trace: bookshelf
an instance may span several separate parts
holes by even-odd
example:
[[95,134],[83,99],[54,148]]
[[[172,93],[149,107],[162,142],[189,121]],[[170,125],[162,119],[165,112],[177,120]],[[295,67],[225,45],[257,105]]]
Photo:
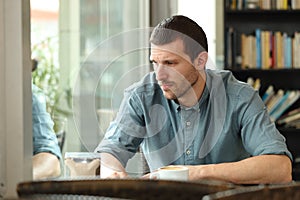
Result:
[[[276,31],[282,35],[284,34],[292,39],[295,38],[295,33],[300,32],[300,28],[299,24],[300,18],[300,7],[295,7],[294,3],[296,2],[300,4],[300,0],[285,0],[286,6],[279,8],[274,7],[274,3],[282,0],[250,0],[223,0],[224,14],[224,69],[231,70],[235,77],[240,80],[246,82],[249,77],[261,79],[261,88],[259,90],[261,97],[268,87],[268,86],[273,85],[276,91],[280,89],[287,90],[300,90],[300,65],[293,60],[290,66],[285,65],[286,63],[282,65],[273,64],[279,59],[279,54],[274,53],[276,48],[274,41],[270,35],[270,46],[266,54],[261,53],[258,57],[256,45],[250,47],[251,51],[246,53],[249,54],[255,52],[253,56],[247,58],[251,64],[245,65],[243,49],[245,45],[241,36],[243,34],[247,36],[253,36],[256,44],[256,30],[267,31],[274,35]],[[279,131],[286,137],[288,147],[296,159],[293,164],[293,175],[295,180],[300,180],[300,146],[298,145],[300,141],[300,129],[282,127],[278,126]],[[259,2],[269,2],[271,6],[266,8],[258,7]],[[300,100],[297,100],[287,111],[300,107]],[[252,9],[247,8],[247,2],[257,2],[256,6],[250,8]],[[268,61],[267,67],[262,65],[262,57],[266,55],[269,57],[263,59]],[[300,49],[300,39],[299,43],[295,43]],[[300,51],[296,54],[299,58]],[[283,53],[280,57],[284,57]]]
[[[300,57],[298,60],[296,55],[293,57],[297,60],[289,65],[285,63],[265,67],[256,63],[253,65],[241,67],[242,62],[247,60],[243,54],[243,46],[249,49],[249,51],[245,50],[247,56],[251,53],[258,55],[257,58],[261,56],[260,63],[261,63],[263,59],[278,59],[285,56],[276,55],[279,54],[283,54],[289,50],[291,51],[290,55],[295,54],[300,54],[299,46],[294,53],[292,51],[293,41],[299,45],[300,45],[300,29],[299,25],[300,15],[300,9],[291,9],[290,0],[286,10],[279,10],[275,9],[271,10],[255,9],[243,9],[239,10],[230,8],[230,2],[235,0],[224,0],[224,37],[225,43],[224,48],[225,60],[225,68],[235,69],[246,68],[290,68],[295,67],[300,68]],[[266,38],[260,34],[261,46],[254,44],[255,48],[250,46],[251,41],[244,42],[241,36],[243,35],[247,36],[251,36],[255,43],[258,38],[255,31],[258,30],[262,33],[272,34]],[[267,56],[263,54],[267,51]],[[276,50],[282,51],[283,52],[276,52]],[[266,45],[269,49],[264,48]],[[260,47],[259,51],[255,50]],[[288,38],[290,43],[288,45]],[[263,44],[267,42],[267,45]],[[284,47],[281,45],[287,45]],[[273,37],[273,43],[272,40],[272,35]],[[276,38],[276,33],[278,37]],[[251,0],[242,0],[247,1]]]

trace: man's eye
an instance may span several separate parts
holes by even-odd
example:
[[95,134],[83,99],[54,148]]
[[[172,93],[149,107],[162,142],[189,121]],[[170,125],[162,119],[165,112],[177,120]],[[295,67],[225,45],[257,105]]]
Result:
[[171,65],[175,63],[171,61],[170,61],[165,61],[164,64],[167,65]]

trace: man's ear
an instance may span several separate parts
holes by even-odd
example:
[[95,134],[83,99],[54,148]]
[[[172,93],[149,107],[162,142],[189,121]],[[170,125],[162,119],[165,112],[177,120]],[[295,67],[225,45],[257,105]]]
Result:
[[208,53],[205,51],[204,51],[200,53],[199,54],[195,60],[194,61],[194,66],[195,66],[197,70],[204,70],[208,59]]

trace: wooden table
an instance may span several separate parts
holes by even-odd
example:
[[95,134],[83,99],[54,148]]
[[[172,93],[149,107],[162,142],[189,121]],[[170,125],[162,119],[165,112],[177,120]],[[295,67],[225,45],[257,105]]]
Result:
[[[153,199],[157,200],[162,199],[200,199],[204,196],[210,194],[236,188],[235,185],[223,182],[215,181],[199,181],[195,182],[179,181],[148,180],[145,179],[96,179],[78,179],[64,180],[60,179],[54,180],[37,181],[23,182],[18,184],[17,191],[20,197],[26,199],[37,197],[40,196],[47,197],[44,195],[56,195],[60,196],[65,195],[77,195],[99,197],[107,197],[129,199]],[[56,198],[61,200],[61,197]]]
[[177,199],[228,200],[247,200],[251,199],[260,200],[279,200],[283,199],[288,200],[300,200],[300,182],[293,182],[288,184],[266,185],[236,185],[225,182],[212,180],[192,181],[175,181],[157,180],[135,179],[102,179],[95,177],[97,178],[63,179],[58,179],[39,181],[32,181],[19,183],[17,189],[19,196],[22,200],[36,200],[40,199],[45,200],[76,200],[99,199],[103,200],[112,199],[153,199],[157,200],[164,199]]

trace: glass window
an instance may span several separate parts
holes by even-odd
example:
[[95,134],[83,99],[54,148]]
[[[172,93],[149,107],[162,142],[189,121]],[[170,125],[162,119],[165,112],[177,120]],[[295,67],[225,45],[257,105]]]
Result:
[[149,31],[147,18],[148,14],[144,12],[147,8],[147,1],[133,0],[81,0],[79,5],[80,20],[79,18],[80,42],[80,69],[75,82],[75,87],[74,104],[74,110],[75,122],[79,132],[83,150],[93,151],[96,146],[100,142],[109,123],[114,117],[118,109],[122,99],[124,89],[141,78],[149,70],[148,61],[148,45]]
[[[52,44],[54,50],[50,56],[45,55],[44,58],[50,59],[55,65],[55,73],[60,75],[56,91],[60,90],[60,100],[54,103],[60,111],[72,113],[69,117],[64,151],[93,151],[95,147],[101,140],[105,130],[117,111],[123,96],[123,90],[134,82],[138,81],[149,69],[148,62],[149,0],[93,0],[51,1],[31,0],[31,23],[32,45],[34,49],[32,57],[37,57],[40,52],[47,52],[41,49],[44,43]],[[44,63],[50,63],[40,60],[40,67]],[[71,94],[73,98],[69,99]]]

